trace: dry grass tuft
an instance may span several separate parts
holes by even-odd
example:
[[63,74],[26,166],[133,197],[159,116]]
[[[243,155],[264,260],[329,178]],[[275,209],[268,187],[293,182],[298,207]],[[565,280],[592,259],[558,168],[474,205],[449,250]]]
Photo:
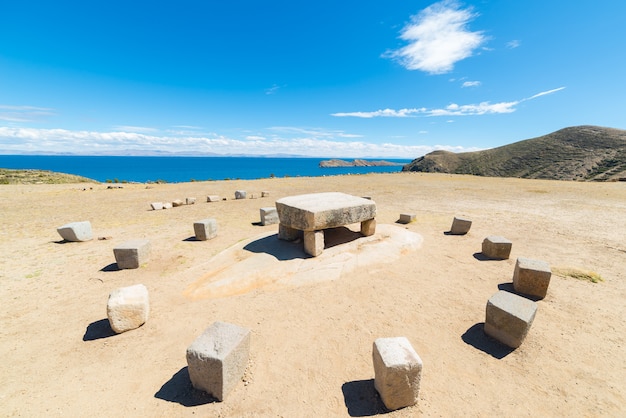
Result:
[[553,273],[559,276],[564,277],[570,277],[579,280],[588,281],[592,283],[596,283],[603,282],[604,280],[601,275],[595,272],[587,270],[580,269],[578,268],[565,267],[561,268],[552,268]]

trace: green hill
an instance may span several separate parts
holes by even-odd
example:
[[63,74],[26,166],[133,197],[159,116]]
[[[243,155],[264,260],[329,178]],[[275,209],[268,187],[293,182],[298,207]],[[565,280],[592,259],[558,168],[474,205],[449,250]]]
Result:
[[521,141],[501,147],[476,152],[458,153],[443,151],[435,151],[412,161],[403,167],[402,171],[433,172],[477,175],[481,176],[593,181],[626,181],[626,130],[622,130],[593,126],[579,126],[566,128],[544,136]]

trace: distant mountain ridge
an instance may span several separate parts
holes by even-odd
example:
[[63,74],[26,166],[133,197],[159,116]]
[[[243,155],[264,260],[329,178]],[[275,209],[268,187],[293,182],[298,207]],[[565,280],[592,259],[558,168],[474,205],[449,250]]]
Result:
[[463,153],[454,153],[446,151],[435,151],[414,160],[403,167],[401,171],[432,172],[462,174],[471,174],[480,176],[592,181],[626,181],[626,130],[586,125],[565,128],[547,135],[487,150]]
[[333,159],[329,160],[324,160],[319,163],[319,167],[325,168],[348,167],[366,167],[389,166],[395,166],[404,165],[401,163],[399,163],[381,160],[379,161],[370,161],[362,159],[355,159],[352,161],[347,161],[339,159]]

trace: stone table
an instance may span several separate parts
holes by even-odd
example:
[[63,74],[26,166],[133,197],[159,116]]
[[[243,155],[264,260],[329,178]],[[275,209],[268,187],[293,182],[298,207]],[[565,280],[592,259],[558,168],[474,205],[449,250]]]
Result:
[[327,192],[292,196],[283,198],[276,201],[276,207],[279,219],[279,238],[290,241],[297,239],[302,233],[305,252],[313,256],[317,256],[321,254],[324,248],[324,239],[323,230],[361,222],[361,233],[365,236],[374,235],[376,226],[375,220],[376,212],[376,204],[371,200],[338,192]]

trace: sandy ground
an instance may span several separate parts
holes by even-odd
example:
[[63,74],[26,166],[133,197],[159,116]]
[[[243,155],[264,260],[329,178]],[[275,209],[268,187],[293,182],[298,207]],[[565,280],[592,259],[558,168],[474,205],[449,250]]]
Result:
[[[164,416],[271,417],[368,416],[386,413],[373,388],[372,343],[378,337],[406,336],[424,362],[418,405],[387,414],[397,416],[624,416],[626,397],[626,183],[582,183],[405,173],[315,178],[291,178],[153,185],[129,184],[114,190],[104,185],[0,185],[0,357],[0,416]],[[273,205],[275,200],[290,194],[337,191],[373,198],[378,208],[376,239],[360,238],[327,248],[319,258],[306,258],[299,248],[291,248],[290,257],[279,257],[272,251],[277,225],[259,226],[259,208]],[[605,282],[596,283],[553,274],[547,297],[539,302],[538,314],[523,345],[512,351],[485,337],[482,330],[487,299],[499,289],[510,289],[516,257],[540,258],[555,268],[578,268],[600,273]],[[241,383],[220,403],[190,388],[184,350],[213,321],[225,321],[252,329],[251,358]],[[113,336],[106,317],[107,298],[112,289],[139,283],[148,286],[152,311],[147,324],[135,330]],[[117,270],[112,250],[119,243],[142,237],[152,242],[150,259],[137,270]],[[510,260],[486,261],[480,257],[482,239],[489,235],[502,235],[514,242]],[[69,222],[90,220],[96,239],[82,243],[61,243],[55,228]],[[218,237],[209,241],[193,241],[193,221],[210,217],[218,219]],[[198,204],[151,212],[149,202],[197,197]],[[468,236],[446,236],[454,215],[474,220]],[[234,200],[234,191],[241,189],[257,196],[269,190],[270,197]],[[407,225],[396,224],[400,213],[416,213],[417,221]],[[419,237],[411,244],[390,242],[399,235]],[[207,204],[206,195],[221,195],[229,200]]]

